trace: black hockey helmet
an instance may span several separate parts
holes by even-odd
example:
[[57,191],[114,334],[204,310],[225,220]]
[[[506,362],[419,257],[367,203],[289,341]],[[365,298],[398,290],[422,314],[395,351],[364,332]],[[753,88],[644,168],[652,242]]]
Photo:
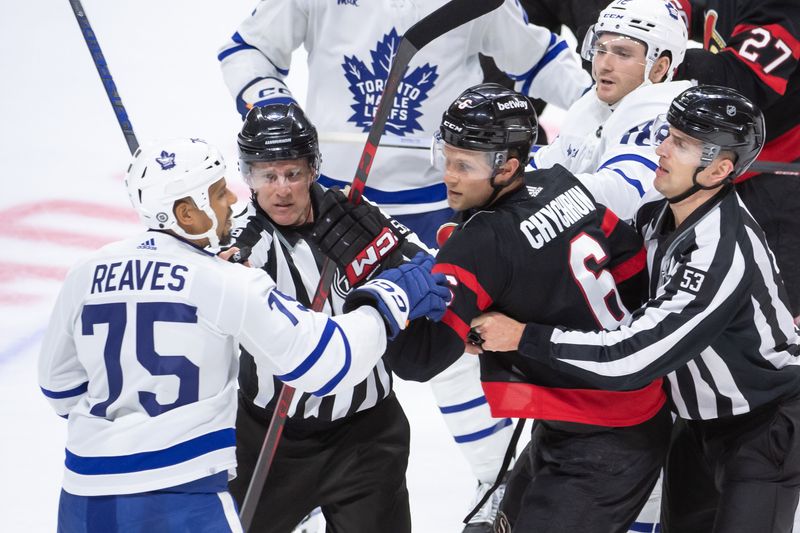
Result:
[[751,101],[735,90],[725,87],[709,85],[701,85],[684,91],[673,100],[667,114],[667,120],[671,126],[695,139],[703,142],[703,152],[700,163],[706,166],[723,150],[733,152],[736,156],[731,179],[743,174],[760,153],[765,141],[765,128],[763,114]]
[[520,168],[524,168],[527,164],[531,147],[536,141],[538,129],[538,119],[531,101],[524,95],[495,83],[484,83],[472,87],[463,92],[449,107],[443,115],[439,133],[445,143],[468,150],[487,151],[517,150],[520,161]]
[[294,103],[285,104],[277,103],[259,107],[254,107],[248,112],[238,137],[239,160],[246,163],[260,161],[275,161],[293,159],[308,158],[310,164],[315,171],[319,171],[320,157],[317,130],[298,105]]

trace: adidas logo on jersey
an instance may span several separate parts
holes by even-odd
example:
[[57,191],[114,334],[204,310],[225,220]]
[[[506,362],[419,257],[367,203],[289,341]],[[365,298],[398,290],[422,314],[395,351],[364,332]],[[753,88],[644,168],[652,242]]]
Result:
[[157,250],[154,239],[152,238],[141,243],[137,248],[138,249]]

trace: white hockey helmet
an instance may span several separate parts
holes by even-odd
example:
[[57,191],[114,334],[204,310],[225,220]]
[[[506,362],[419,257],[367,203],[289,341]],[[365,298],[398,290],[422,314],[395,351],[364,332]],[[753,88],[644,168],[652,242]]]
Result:
[[[226,168],[222,155],[216,148],[199,139],[163,140],[137,149],[127,172],[125,181],[131,202],[138,213],[143,224],[151,229],[170,230],[183,237],[192,240],[208,238],[213,248],[220,246],[217,234],[218,221],[211,207],[208,188],[224,176]],[[198,235],[189,234],[178,225],[173,209],[175,201],[188,197],[211,218],[212,226],[206,233]]]
[[687,26],[678,7],[669,0],[615,0],[599,13],[598,22],[589,28],[582,45],[581,54],[584,59],[591,61],[594,55],[595,44],[599,35],[608,32],[626,36],[643,42],[646,46],[645,80],[648,79],[650,71],[655,62],[667,50],[671,55],[671,62],[666,81],[671,80],[676,68],[681,64],[684,58],[688,37]]

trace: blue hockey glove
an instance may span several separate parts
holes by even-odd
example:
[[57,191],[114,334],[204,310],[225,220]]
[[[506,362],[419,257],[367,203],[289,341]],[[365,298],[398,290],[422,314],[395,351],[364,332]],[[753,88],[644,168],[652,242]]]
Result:
[[351,291],[348,295],[343,310],[348,311],[365,304],[374,306],[382,315],[387,325],[389,339],[393,339],[406,325],[407,321],[426,316],[437,321],[443,316],[451,294],[444,274],[432,274],[430,270],[435,262],[429,254],[419,253],[409,263],[384,271],[374,279]]

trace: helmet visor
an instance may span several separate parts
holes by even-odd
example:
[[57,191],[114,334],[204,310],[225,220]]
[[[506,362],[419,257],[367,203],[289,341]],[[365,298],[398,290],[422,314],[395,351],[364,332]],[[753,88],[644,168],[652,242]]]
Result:
[[719,155],[721,148],[717,145],[696,139],[672,126],[668,121],[666,114],[661,114],[656,118],[651,127],[651,143],[656,147],[669,142],[671,149],[670,156],[681,163],[695,167],[706,167]]
[[479,151],[460,148],[447,143],[442,139],[440,132],[436,132],[433,137],[431,148],[431,165],[443,174],[451,175],[459,179],[474,180],[487,180],[493,177],[506,162],[508,154],[507,150],[499,151]]
[[596,33],[594,25],[589,28],[584,38],[581,48],[581,57],[588,61],[594,61],[601,58],[611,58],[621,65],[637,65],[647,66],[647,46],[639,40],[631,37],[609,32]]
[[304,159],[272,162],[262,161],[247,161],[240,158],[239,165],[240,172],[245,183],[254,190],[266,185],[292,185],[303,182],[309,183],[316,178],[316,170]]

